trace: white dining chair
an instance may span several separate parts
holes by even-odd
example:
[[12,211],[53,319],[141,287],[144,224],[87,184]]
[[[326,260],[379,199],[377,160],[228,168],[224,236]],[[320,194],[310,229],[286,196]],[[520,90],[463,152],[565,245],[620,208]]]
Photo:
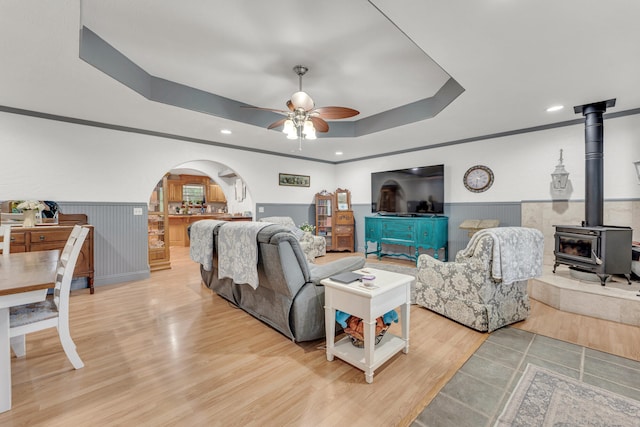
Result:
[[66,265],[69,259],[71,251],[73,248],[83,228],[81,225],[74,225],[70,234],[61,252],[59,260],[59,265]]
[[25,335],[32,332],[54,327],[58,330],[59,338],[67,357],[75,369],[81,369],[84,365],[76,350],[76,347],[71,337],[69,327],[69,304],[71,283],[75,266],[83,244],[89,232],[89,228],[76,226],[71,233],[60,257],[53,295],[48,295],[45,301],[10,308],[9,332],[11,347],[18,358],[26,355],[26,342]]
[[9,225],[0,225],[0,234],[3,238],[3,240],[0,244],[0,251],[1,251],[3,255],[8,255],[10,252],[10,242],[11,226]]

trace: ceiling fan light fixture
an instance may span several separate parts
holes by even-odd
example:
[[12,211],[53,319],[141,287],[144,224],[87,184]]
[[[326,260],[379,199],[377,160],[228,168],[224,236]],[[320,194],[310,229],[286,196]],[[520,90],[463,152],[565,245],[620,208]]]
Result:
[[315,130],[312,121],[308,119],[304,120],[303,133],[307,134],[311,132],[315,132]]
[[304,123],[303,132],[305,139],[314,140],[316,139],[316,132],[312,122],[310,122],[312,121],[307,119]]
[[298,134],[297,129],[293,128],[287,133],[287,139],[293,140],[298,139]]
[[291,119],[287,119],[284,123],[283,129],[283,133],[288,134],[292,132],[295,132],[294,124],[292,120]]
[[294,93],[291,97],[291,101],[293,105],[296,109],[301,108],[306,111],[311,111],[314,107],[314,103],[311,97],[306,93],[301,91]]
[[248,106],[245,108],[255,108],[261,110],[271,111],[282,115],[286,117],[276,121],[271,124],[266,128],[270,130],[283,126],[282,132],[287,135],[287,139],[299,141],[299,150],[302,150],[302,140],[315,140],[317,137],[316,132],[321,132],[325,133],[329,131],[329,125],[326,120],[334,120],[352,117],[359,114],[359,112],[351,108],[336,106],[331,106],[316,108],[313,100],[307,93],[302,90],[302,77],[308,70],[307,66],[297,65],[292,69],[299,76],[299,90],[292,95],[290,100],[286,101],[287,110]]

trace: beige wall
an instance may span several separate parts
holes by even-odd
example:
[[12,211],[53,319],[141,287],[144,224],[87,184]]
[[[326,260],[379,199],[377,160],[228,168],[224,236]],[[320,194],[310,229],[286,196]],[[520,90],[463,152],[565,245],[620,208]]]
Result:
[[[584,202],[560,201],[552,202],[522,202],[522,226],[535,228],[543,232],[545,238],[544,265],[554,265],[554,225],[580,225],[585,216]],[[640,241],[640,201],[604,201],[604,225],[633,227],[633,241]]]

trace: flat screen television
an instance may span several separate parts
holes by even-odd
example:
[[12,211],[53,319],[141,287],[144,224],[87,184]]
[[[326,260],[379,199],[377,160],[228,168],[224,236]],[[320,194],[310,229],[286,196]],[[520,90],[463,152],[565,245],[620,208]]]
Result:
[[404,215],[411,216],[444,214],[444,165],[427,166],[371,173],[371,212],[383,215]]

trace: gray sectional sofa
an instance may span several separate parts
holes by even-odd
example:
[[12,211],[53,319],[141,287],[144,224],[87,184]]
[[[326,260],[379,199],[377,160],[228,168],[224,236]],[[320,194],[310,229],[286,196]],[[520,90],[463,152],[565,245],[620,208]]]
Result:
[[[345,271],[350,271],[362,268],[366,260],[361,256],[352,256],[321,265],[312,264],[308,262],[297,238],[287,227],[274,224],[266,225],[257,234],[258,255],[257,268],[259,283],[255,289],[247,284],[236,283],[230,278],[218,278],[219,236],[220,230],[228,223],[223,222],[211,225],[213,234],[213,267],[209,271],[201,264],[200,268],[202,279],[205,285],[227,300],[280,332],[295,342],[310,341],[325,337],[324,310],[324,287],[320,284],[320,280]],[[198,234],[190,231],[192,259],[195,245],[199,244],[193,240]]]

